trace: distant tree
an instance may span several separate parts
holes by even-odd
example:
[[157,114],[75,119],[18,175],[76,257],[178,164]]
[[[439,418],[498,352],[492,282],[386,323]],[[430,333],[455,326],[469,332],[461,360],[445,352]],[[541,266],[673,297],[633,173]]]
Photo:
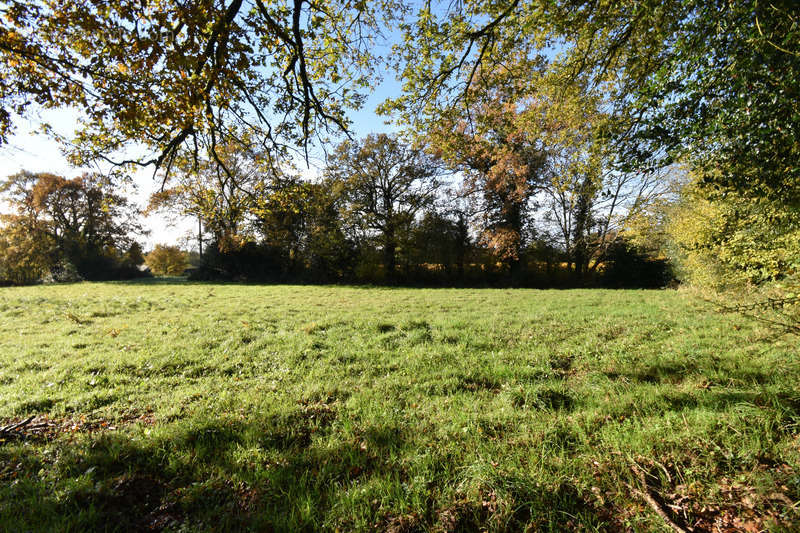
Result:
[[[438,112],[439,119],[431,124],[427,135],[430,145],[453,169],[462,172],[465,178],[462,194],[471,200],[474,224],[478,231],[480,241],[506,264],[514,278],[523,263],[521,255],[535,234],[533,224],[537,207],[546,191],[570,189],[577,194],[576,200],[591,194],[597,189],[598,156],[601,140],[598,131],[605,117],[597,111],[599,99],[578,84],[565,85],[543,70],[541,59],[513,55],[505,61],[503,69],[481,71],[464,90],[464,105],[444,108]],[[588,220],[588,205],[585,200],[583,210],[574,210],[575,218],[585,224]]]
[[341,189],[329,180],[323,180],[315,183],[296,176],[285,175],[273,178],[264,194],[259,198],[253,213],[255,218],[254,227],[260,241],[274,250],[279,250],[282,257],[284,274],[300,275],[304,272],[315,279],[334,279],[342,277],[352,269],[353,255],[353,244],[344,233],[340,207],[342,202]]
[[176,164],[177,171],[166,177],[164,188],[151,196],[149,209],[167,213],[195,217],[200,221],[199,236],[205,243],[205,251],[199,265],[203,276],[236,279],[288,279],[315,271],[312,275],[327,279],[338,277],[350,268],[343,264],[345,255],[352,260],[352,248],[342,233],[339,209],[340,194],[333,192],[329,182],[312,183],[293,174],[291,165],[284,161],[280,164],[268,154],[262,153],[248,135],[242,135],[240,144],[225,143],[217,146],[217,158],[207,157],[195,158],[191,152],[183,152]]
[[153,274],[161,276],[168,275],[181,275],[189,265],[187,254],[178,247],[169,245],[157,244],[152,251],[145,256],[145,263]]
[[127,265],[133,267],[137,267],[144,264],[145,261],[141,245],[137,242],[133,242],[125,253],[123,257],[123,262]]
[[443,122],[432,133],[432,143],[438,155],[448,162],[454,170],[463,172],[466,178],[463,193],[476,203],[474,211],[479,214],[478,222],[481,240],[515,271],[520,263],[520,254],[524,244],[524,228],[528,219],[528,204],[543,179],[543,172],[546,155],[517,120],[519,111],[516,104],[496,100],[486,102],[471,110],[471,116]]
[[283,257],[283,269],[284,273],[302,268],[303,264],[302,252],[306,239],[308,220],[308,210],[311,193],[311,184],[295,176],[276,176],[271,181],[258,200],[254,211],[256,232],[263,243],[280,252]]
[[648,212],[670,192],[671,182],[663,176],[668,172],[620,172],[605,161],[606,153],[591,154],[592,146],[587,144],[574,153],[552,159],[553,171],[550,182],[544,187],[547,211],[540,223],[542,231],[550,237],[549,241],[562,250],[577,281],[585,283],[588,274],[594,274],[607,258],[607,253],[621,234]]
[[396,274],[397,250],[401,232],[407,232],[416,215],[433,202],[439,183],[440,167],[436,159],[420,148],[407,145],[397,137],[384,134],[372,134],[358,142],[346,141],[338,146],[327,162],[326,176],[342,185],[347,215],[358,226],[366,231],[375,233],[382,249],[384,271],[387,280],[394,281]]
[[5,232],[13,242],[15,233],[29,232],[25,240],[30,243],[29,250],[36,250],[36,264],[50,268],[63,261],[73,264],[81,276],[90,279],[114,278],[125,261],[125,254],[135,245],[135,236],[144,233],[138,220],[139,211],[122,196],[107,179],[97,175],[85,174],[79,178],[69,179],[52,174],[22,172],[9,177],[0,187],[16,214],[6,218]]
[[39,238],[46,234],[38,221],[20,215],[1,215],[0,220],[0,283],[6,283],[22,285],[34,283],[42,278],[53,265],[51,257],[53,253],[51,240]]
[[244,134],[240,143],[227,142],[217,145],[215,154],[210,154],[210,147],[206,145],[206,154],[199,156],[188,150],[182,150],[174,165],[174,172],[166,176],[161,189],[151,195],[148,210],[162,212],[168,215],[188,216],[199,220],[198,238],[221,247],[223,251],[240,245],[253,234],[253,228],[247,226],[254,220],[254,213],[259,203],[269,192],[269,188],[275,185],[275,171],[271,166],[269,157],[258,151],[251,138]]
[[[544,60],[525,56],[510,56],[499,71],[481,72],[464,92],[465,105],[441,110],[439,122],[428,133],[431,145],[456,170],[462,171],[465,177],[463,194],[472,200],[473,220],[482,242],[509,266],[512,276],[526,263],[521,256],[532,242],[543,239],[560,247],[577,282],[585,282],[588,275],[597,269],[627,217],[657,196],[663,188],[653,173],[620,171],[615,164],[618,156],[614,133],[625,125],[609,110],[609,105],[601,91],[591,89],[580,79],[568,83],[543,67]],[[537,256],[545,248],[537,245]]]
[[187,260],[189,268],[199,268],[202,264],[202,258],[197,250],[188,250],[187,253]]
[[454,281],[464,279],[465,267],[472,243],[470,237],[467,217],[456,211],[445,213],[430,209],[425,212],[413,228],[410,241],[410,252],[416,264],[424,264],[429,268],[442,268],[446,277]]
[[323,180],[317,183],[309,183],[303,209],[304,223],[304,240],[302,251],[305,267],[313,278],[319,280],[343,279],[351,276],[356,258],[355,242],[346,235],[342,215],[342,206],[344,199],[337,184],[328,180]]

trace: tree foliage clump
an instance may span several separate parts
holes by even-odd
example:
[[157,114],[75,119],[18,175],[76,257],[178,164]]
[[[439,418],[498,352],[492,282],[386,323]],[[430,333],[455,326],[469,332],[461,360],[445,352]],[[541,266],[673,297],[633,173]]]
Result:
[[27,217],[16,215],[1,215],[0,220],[0,283],[6,283],[20,285],[35,283],[44,276],[52,265],[51,260],[51,248],[48,240],[39,238],[46,233],[38,222]]
[[189,265],[187,253],[176,246],[157,244],[152,251],[145,255],[144,259],[147,266],[153,274],[160,276],[173,276],[182,275]]
[[685,280],[699,285],[720,289],[740,287],[744,285],[759,285],[770,282],[797,282],[800,277],[800,210],[787,208],[765,198],[757,199],[732,192],[710,198],[702,186],[695,181],[686,185],[677,203],[670,207],[669,221],[666,227],[674,249],[674,258]]
[[143,233],[138,217],[139,212],[105,177],[89,174],[70,179],[52,174],[22,172],[7,178],[0,189],[16,213],[2,217],[4,224],[0,237],[4,278],[13,283],[29,283],[37,280],[52,269],[60,269],[59,265],[70,265],[85,279],[112,279],[138,276],[137,262],[142,258],[135,237]]
[[202,257],[200,269],[193,276],[206,279],[259,279],[284,280],[308,275],[320,280],[335,280],[345,276],[352,264],[352,246],[344,232],[340,208],[341,196],[327,180],[316,182],[302,179],[294,174],[294,168],[285,160],[278,164],[251,142],[246,148],[232,142],[217,146],[217,157],[196,157],[190,152],[185,152],[176,165],[176,171],[166,177],[164,188],[151,196],[148,210],[193,217],[198,220],[199,251]]
[[453,170],[463,172],[466,178],[461,194],[471,199],[480,218],[480,239],[503,260],[515,267],[520,263],[520,253],[526,243],[525,232],[529,220],[528,203],[546,179],[547,149],[542,133],[542,118],[531,116],[541,109],[529,100],[519,101],[518,94],[494,90],[462,113],[446,115],[430,133],[431,141],[437,154],[447,162]]
[[27,114],[33,103],[46,108],[78,106],[83,113],[72,156],[80,163],[98,160],[120,164],[154,165],[168,173],[184,147],[196,152],[204,142],[215,158],[217,143],[240,141],[236,132],[244,126],[253,131],[264,150],[273,153],[305,146],[312,139],[347,127],[346,109],[358,108],[364,100],[362,90],[370,84],[375,73],[372,51],[384,17],[404,12],[403,6],[392,2],[280,0],[204,0],[188,3],[176,0],[157,0],[137,2],[12,0],[0,7],[0,141],[5,142],[13,129],[14,116]]

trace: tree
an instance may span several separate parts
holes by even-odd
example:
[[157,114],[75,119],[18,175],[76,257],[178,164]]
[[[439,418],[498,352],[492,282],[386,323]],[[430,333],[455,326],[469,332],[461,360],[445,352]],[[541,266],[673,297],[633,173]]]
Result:
[[310,184],[310,193],[303,211],[306,218],[306,243],[304,249],[307,267],[313,278],[319,280],[346,279],[351,276],[356,257],[355,243],[346,235],[343,221],[341,216],[343,199],[335,183],[327,180]]
[[419,147],[406,145],[397,137],[384,134],[372,134],[358,142],[347,141],[339,145],[327,161],[326,173],[329,178],[342,184],[348,216],[354,218],[356,224],[368,232],[377,232],[382,250],[384,271],[387,280],[394,281],[396,273],[396,259],[400,232],[409,229],[417,213],[432,203],[439,183],[439,167],[436,160]]
[[307,274],[309,269],[320,279],[336,278],[348,270],[345,257],[351,259],[351,246],[342,233],[337,201],[339,196],[331,188],[328,182],[313,183],[293,174],[291,165],[285,161],[279,163],[260,150],[249,133],[240,137],[247,145],[228,143],[217,146],[218,160],[204,157],[195,158],[191,151],[183,151],[175,166],[176,171],[166,177],[165,188],[152,195],[149,209],[158,210],[197,217],[208,242],[202,265],[203,275],[209,277],[286,279]]
[[125,253],[123,257],[123,262],[127,265],[137,268],[145,262],[143,252],[141,245],[137,242],[133,242]]
[[[612,217],[617,217],[623,204],[621,195],[631,194],[623,185],[633,181],[630,174],[621,178],[610,165],[609,133],[615,126],[611,115],[600,111],[604,103],[599,93],[577,83],[567,85],[559,78],[541,69],[541,62],[522,57],[517,60],[508,59],[501,72],[481,73],[464,95],[466,105],[444,112],[431,136],[431,142],[444,159],[466,175],[465,193],[479,200],[482,218],[478,223],[483,240],[500,259],[508,263],[513,275],[520,268],[522,251],[531,242],[552,229],[535,225],[544,221],[558,229],[553,235],[569,259],[577,278],[581,280],[587,275],[592,257],[595,269],[600,258],[596,253],[608,245]],[[550,208],[550,217],[536,221],[543,203]],[[608,197],[609,202],[601,201],[600,196]]]
[[[25,114],[33,104],[47,108],[77,106],[83,114],[73,153],[75,162],[98,161],[155,166],[168,172],[183,146],[197,151],[200,139],[205,139],[215,160],[217,144],[236,141],[239,128],[252,129],[265,150],[280,152],[288,147],[305,146],[312,137],[347,128],[346,110],[359,107],[364,100],[360,90],[373,84],[372,47],[380,31],[382,14],[403,13],[404,7],[389,0],[366,2],[359,0],[202,0],[188,3],[177,0],[164,0],[136,2],[11,0],[0,7],[0,142],[5,142],[13,127],[12,116]],[[146,153],[132,156],[142,147]]]
[[52,251],[50,242],[36,237],[44,233],[44,229],[39,227],[41,223],[26,217],[17,215],[1,215],[0,220],[0,273],[0,284],[6,283],[21,285],[34,283],[42,278],[48,271],[52,265],[51,258]]
[[480,214],[481,239],[503,261],[509,263],[513,276],[520,264],[520,256],[525,243],[525,228],[529,218],[529,203],[546,178],[547,151],[543,138],[546,118],[540,115],[542,102],[522,96],[516,89],[510,75],[482,80],[469,89],[471,106],[444,113],[437,125],[430,130],[429,142],[436,154],[449,164],[451,169],[464,175],[465,181],[461,194],[473,200],[473,212]]
[[585,139],[583,144],[572,145],[565,153],[556,154],[551,161],[552,172],[550,181],[544,188],[549,209],[544,218],[545,232],[550,229],[550,240],[563,250],[577,281],[585,283],[587,275],[596,273],[598,267],[606,261],[609,250],[616,245],[622,233],[636,220],[640,220],[654,204],[661,202],[670,193],[672,182],[663,175],[675,169],[652,173],[636,172],[621,172],[608,163],[603,143]]
[[183,273],[189,265],[187,254],[176,246],[157,244],[152,251],[145,256],[145,263],[152,273],[160,276],[171,275],[179,275]]
[[309,212],[311,192],[311,184],[295,176],[276,176],[259,201],[255,212],[258,233],[264,244],[281,252],[284,274],[304,267],[303,249],[306,242],[309,223]]
[[411,236],[411,254],[414,258],[414,262],[425,269],[431,268],[435,270],[443,269],[445,276],[451,280],[464,281],[466,263],[472,245],[469,233],[467,216],[456,208],[446,212],[442,212],[432,209],[425,211],[419,221],[414,226]]
[[643,71],[647,74],[636,93],[632,105],[644,118],[629,138],[634,147],[644,144],[654,148],[644,154],[631,150],[641,164],[664,165],[678,159],[690,162],[701,184],[717,190],[729,189],[759,202],[760,197],[796,206],[800,200],[800,120],[800,33],[800,6],[792,0],[727,2],[719,0],[711,2],[687,2],[685,15],[676,24],[675,36],[664,44],[663,61]]
[[580,80],[603,91],[621,126],[615,132],[620,168],[646,170],[684,160],[705,171],[700,183],[796,202],[800,192],[800,123],[797,105],[800,94],[800,6],[792,0],[770,2],[713,0],[628,0],[617,2],[514,0],[487,3],[477,0],[467,0],[440,6],[428,2],[419,11],[416,22],[404,24],[405,40],[395,48],[396,65],[404,80],[404,95],[383,107],[402,111],[403,121],[416,130],[435,120],[443,111],[470,104],[469,89],[482,74],[505,69],[509,58],[539,56],[565,84]]
[[113,278],[124,262],[124,255],[134,244],[135,236],[144,233],[137,219],[139,212],[126,198],[119,194],[108,180],[100,176],[88,174],[70,180],[53,174],[21,172],[10,177],[0,186],[0,192],[5,193],[11,206],[16,210],[16,215],[7,219],[6,231],[11,235],[16,232],[26,231],[35,246],[37,258],[45,253],[46,258],[35,262],[51,268],[62,260],[74,265],[82,276],[91,279]]
[[354,260],[354,244],[343,232],[341,187],[329,180],[314,182],[295,176],[287,175],[276,179],[260,199],[254,213],[256,220],[254,224],[258,237],[264,245],[281,252],[283,275],[309,275],[315,280],[340,279],[347,276],[352,269]]
[[199,248],[202,248],[203,232],[208,235],[211,243],[224,249],[236,247],[252,236],[253,228],[248,226],[254,222],[254,213],[261,199],[275,182],[273,176],[278,170],[272,167],[270,157],[259,151],[250,134],[241,136],[241,143],[227,142],[216,147],[216,158],[209,156],[196,156],[192,150],[182,150],[175,163],[175,171],[165,177],[162,189],[151,195],[148,210],[159,211],[197,218],[200,226],[198,233]]

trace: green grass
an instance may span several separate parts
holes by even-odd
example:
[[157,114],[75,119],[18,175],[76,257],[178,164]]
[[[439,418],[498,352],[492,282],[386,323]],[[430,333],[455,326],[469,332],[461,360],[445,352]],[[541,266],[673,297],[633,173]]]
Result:
[[700,302],[674,291],[404,289],[197,284],[175,281],[92,284],[0,289],[0,426],[34,414],[40,429],[0,443],[0,529],[31,531],[133,530],[424,531],[669,530],[646,500],[646,493],[679,525],[701,531],[768,527],[778,531],[800,529],[797,502],[800,498],[800,400],[797,337],[782,336],[740,316],[717,314]]

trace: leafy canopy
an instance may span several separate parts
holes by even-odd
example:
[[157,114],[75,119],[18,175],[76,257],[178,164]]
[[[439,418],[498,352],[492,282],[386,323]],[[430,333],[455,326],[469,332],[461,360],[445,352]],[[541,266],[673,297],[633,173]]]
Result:
[[649,170],[683,159],[704,170],[705,183],[797,202],[800,185],[800,107],[800,6],[794,0],[730,2],[726,0],[634,0],[612,1],[566,0],[517,0],[494,2],[467,0],[455,3],[428,3],[418,11],[416,21],[404,25],[404,41],[395,48],[396,66],[404,82],[404,94],[384,104],[384,112],[398,111],[411,129],[424,129],[454,108],[470,106],[470,87],[488,73],[502,71],[519,58],[540,58],[565,87],[577,82],[599,90],[608,98],[608,109],[616,118],[615,136],[619,168]]
[[168,171],[183,145],[198,151],[203,138],[214,158],[220,141],[235,141],[239,130],[255,131],[265,150],[282,151],[289,147],[306,146],[311,139],[348,126],[345,110],[360,107],[365,96],[360,92],[375,76],[372,46],[379,33],[381,15],[404,11],[391,0],[368,2],[361,0],[203,0],[188,3],[176,0],[67,1],[11,0],[0,7],[0,142],[5,142],[13,129],[14,116],[29,112],[33,103],[46,108],[77,106],[86,116],[79,124],[72,157],[77,164],[99,159],[118,164],[154,165]]

